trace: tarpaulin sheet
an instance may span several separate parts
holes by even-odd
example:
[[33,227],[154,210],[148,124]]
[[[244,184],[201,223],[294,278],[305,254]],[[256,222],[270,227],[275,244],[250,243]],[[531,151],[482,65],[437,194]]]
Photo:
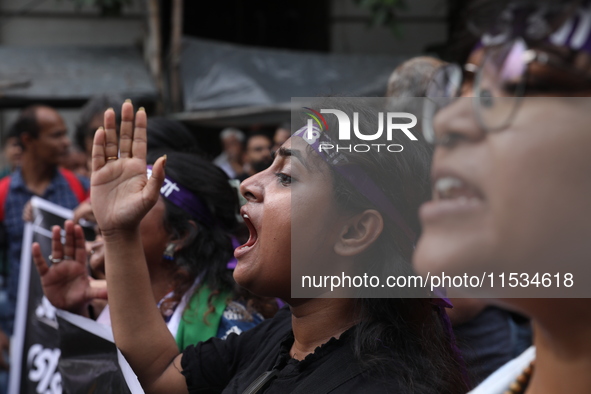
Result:
[[183,88],[185,111],[198,111],[236,107],[269,106],[291,102],[291,97],[342,96],[384,96],[388,79],[394,68],[409,57],[402,56],[331,54],[258,48],[184,37],[181,61],[181,71]]

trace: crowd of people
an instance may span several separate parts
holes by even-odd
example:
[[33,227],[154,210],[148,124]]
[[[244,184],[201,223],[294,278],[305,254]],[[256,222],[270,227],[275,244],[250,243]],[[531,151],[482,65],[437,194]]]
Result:
[[[24,222],[31,219],[30,198],[36,195],[74,211],[74,219],[52,229],[52,255],[44,256],[38,243],[30,246],[45,295],[54,306],[111,327],[116,342],[146,393],[367,393],[582,394],[591,393],[591,325],[588,298],[561,297],[554,291],[514,296],[498,286],[466,293],[420,290],[411,297],[372,298],[365,296],[295,298],[291,292],[294,262],[314,270],[324,262],[347,272],[357,270],[361,261],[370,261],[375,272],[416,272],[424,277],[441,272],[461,276],[468,272],[579,273],[564,278],[563,288],[585,288],[583,273],[591,252],[588,198],[591,194],[590,121],[591,69],[591,1],[475,0],[467,11],[469,29],[475,36],[469,54],[451,63],[428,57],[413,58],[396,68],[387,85],[387,111],[420,110],[418,141],[408,144],[405,133],[389,133],[390,143],[404,145],[400,154],[322,150],[339,138],[339,119],[330,115],[315,124],[303,118],[278,126],[273,136],[227,128],[220,132],[221,154],[211,162],[189,129],[175,120],[147,116],[146,111],[117,96],[99,96],[84,106],[76,132],[77,153],[73,154],[64,121],[55,109],[39,105],[24,109],[9,131],[5,152],[10,169],[0,183],[0,209],[8,300],[2,311],[2,331],[12,334]],[[383,124],[373,116],[358,116],[356,128],[373,132]],[[95,240],[87,243],[80,222],[95,224]],[[364,113],[353,101],[342,100],[340,111]],[[350,143],[366,144],[366,134],[352,133]],[[237,192],[231,179],[241,182]]]

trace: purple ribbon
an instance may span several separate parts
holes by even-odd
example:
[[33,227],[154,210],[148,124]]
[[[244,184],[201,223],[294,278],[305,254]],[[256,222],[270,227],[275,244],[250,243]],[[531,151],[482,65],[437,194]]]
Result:
[[[203,200],[188,190],[171,178],[166,175],[164,182],[160,190],[160,194],[169,201],[189,214],[195,219],[211,226],[215,223],[212,213]],[[147,168],[148,179],[151,178],[153,165],[148,165]]]

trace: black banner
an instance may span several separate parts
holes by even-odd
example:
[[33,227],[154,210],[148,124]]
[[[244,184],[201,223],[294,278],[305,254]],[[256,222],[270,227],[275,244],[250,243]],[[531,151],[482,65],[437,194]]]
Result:
[[114,392],[121,393],[139,393],[143,392],[125,360],[114,344],[110,328],[80,316],[76,316],[63,311],[59,311],[44,297],[39,276],[32,260],[31,249],[32,242],[39,242],[42,254],[47,257],[51,252],[51,228],[55,225],[63,226],[65,220],[72,217],[72,212],[35,196],[32,200],[35,220],[25,226],[21,259],[21,269],[16,312],[15,327],[11,350],[11,366],[9,386],[9,394],[35,394],[39,393],[50,394],[93,392],[98,393]]

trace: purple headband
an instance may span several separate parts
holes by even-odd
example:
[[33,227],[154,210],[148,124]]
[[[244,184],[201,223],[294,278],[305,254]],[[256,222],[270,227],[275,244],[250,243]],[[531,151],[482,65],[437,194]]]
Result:
[[[163,185],[160,190],[161,195],[169,201],[189,214],[194,218],[210,226],[216,223],[211,212],[211,211],[199,197],[189,191],[166,175]],[[228,262],[226,266],[229,269],[234,269],[237,264],[236,258],[232,257]],[[234,249],[240,246],[239,241],[233,236],[231,236],[232,245]],[[153,165],[147,165],[147,178],[151,178]]]
[[575,10],[574,14],[567,19],[556,31],[550,31],[551,27],[547,21],[545,13],[547,9],[541,5],[533,12],[526,12],[514,6],[509,5],[501,15],[499,21],[496,25],[497,31],[482,34],[481,45],[488,46],[505,42],[511,38],[520,37],[533,40],[543,40],[556,46],[567,47],[575,51],[583,51],[591,54],[591,2],[586,1]]
[[335,145],[331,138],[314,125],[310,118],[307,125],[296,131],[293,135],[304,139],[315,152],[328,164],[389,218],[402,230],[408,239],[413,245],[416,241],[416,235],[413,230],[409,227],[402,216],[383,192],[371,179],[365,171],[360,167],[349,163],[348,159],[342,153],[336,152],[327,152],[327,149],[322,149],[323,144]]
[[[160,194],[169,201],[186,212],[194,218],[206,224],[211,225],[215,223],[211,211],[203,201],[203,200],[166,175],[163,185],[160,190]],[[153,165],[147,165],[147,173],[148,179],[151,178]]]

